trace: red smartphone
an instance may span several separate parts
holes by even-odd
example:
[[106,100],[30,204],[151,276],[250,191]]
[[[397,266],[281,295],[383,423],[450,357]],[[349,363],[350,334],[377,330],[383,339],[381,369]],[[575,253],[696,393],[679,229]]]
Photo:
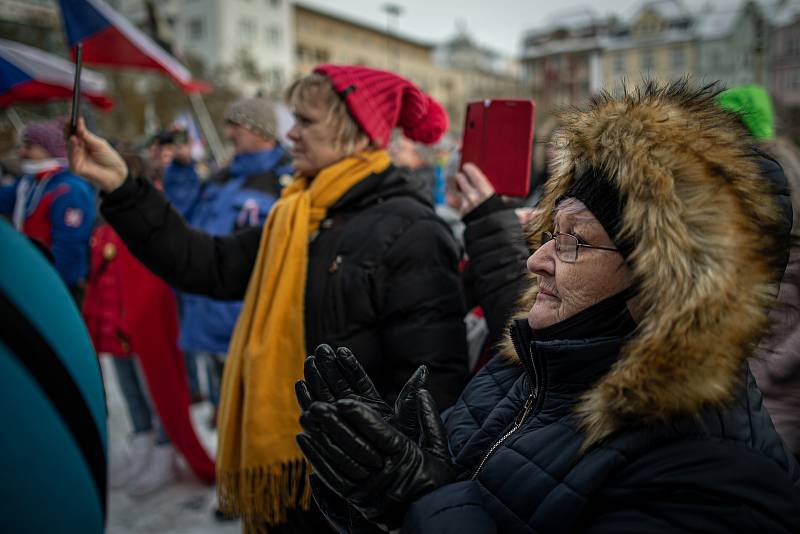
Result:
[[497,195],[525,197],[529,194],[534,122],[535,102],[531,100],[517,99],[498,99],[472,102],[467,105],[461,151],[460,167],[470,161],[482,170],[494,187]]

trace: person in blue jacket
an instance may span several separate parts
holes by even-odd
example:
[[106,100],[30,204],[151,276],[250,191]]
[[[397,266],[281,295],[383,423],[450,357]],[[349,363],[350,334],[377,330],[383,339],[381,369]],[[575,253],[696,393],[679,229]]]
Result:
[[[198,202],[193,208],[188,221],[194,227],[215,235],[227,235],[245,227],[262,225],[271,207],[280,195],[280,177],[291,174],[290,156],[277,140],[274,103],[264,98],[256,97],[235,102],[226,112],[226,137],[234,144],[235,155],[230,164],[215,175],[204,185]],[[219,388],[228,344],[241,307],[241,301],[223,301],[187,294],[182,296],[182,311],[180,345],[185,352],[205,355],[209,374],[210,399],[216,408],[219,398]]]
[[89,241],[96,214],[94,188],[84,180],[69,171],[66,166],[66,149],[60,120],[29,123],[23,133],[21,145],[18,152],[24,175],[11,185],[0,188],[0,213],[10,216],[16,228],[37,242],[52,254],[56,268],[73,296],[79,301],[88,271]]
[[160,134],[158,141],[162,151],[169,145],[169,153],[173,154],[170,162],[164,170],[162,181],[163,190],[168,199],[184,217],[189,218],[191,209],[195,206],[199,197],[201,186],[200,178],[196,169],[196,162],[192,160],[191,147],[186,130],[177,130]]

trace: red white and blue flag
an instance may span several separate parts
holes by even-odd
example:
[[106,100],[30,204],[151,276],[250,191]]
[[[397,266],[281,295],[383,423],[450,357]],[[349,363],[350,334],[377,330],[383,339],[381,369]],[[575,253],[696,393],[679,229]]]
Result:
[[85,63],[113,67],[131,67],[161,71],[167,74],[185,93],[206,91],[210,88],[204,82],[192,79],[190,71],[176,59],[126,19],[101,0],[59,0],[63,20],[69,48],[74,51],[79,42],[83,42],[83,59]]
[[[43,102],[53,100],[66,100],[72,97],[74,74],[74,66],[71,62],[41,50],[12,41],[0,39],[0,107],[6,107],[17,102]],[[81,94],[85,99],[103,109],[112,107],[112,101],[106,97],[106,81],[102,75],[84,68],[81,73]]]

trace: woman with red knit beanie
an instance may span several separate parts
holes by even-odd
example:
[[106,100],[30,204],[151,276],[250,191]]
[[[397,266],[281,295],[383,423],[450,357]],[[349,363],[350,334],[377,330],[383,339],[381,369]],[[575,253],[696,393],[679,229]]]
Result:
[[[405,173],[392,165],[386,149],[393,129],[399,127],[407,138],[427,144],[437,142],[449,125],[442,106],[405,79],[389,72],[358,66],[322,65],[290,86],[285,97],[297,121],[289,132],[295,176],[273,209],[264,228],[247,229],[228,237],[213,237],[191,230],[158,190],[129,172],[124,163],[105,141],[87,131],[82,123],[70,140],[70,162],[75,172],[90,179],[103,191],[102,213],[137,257],[154,272],[182,291],[200,293],[219,299],[246,299],[233,335],[224,374],[220,409],[217,484],[221,511],[243,517],[246,530],[277,532],[323,531],[327,527],[318,511],[312,507],[307,465],[294,437],[301,430],[293,386],[304,375],[304,365],[336,365],[336,356],[328,346],[317,348],[314,359],[304,363],[304,357],[322,342],[352,348],[378,388],[365,392],[374,399],[396,400],[400,414],[415,388],[427,387],[443,409],[454,402],[467,380],[464,316],[458,271],[459,250],[447,228],[435,215],[432,206]],[[340,349],[338,359],[355,358],[345,349]],[[416,374],[405,385],[405,377],[423,364]]]

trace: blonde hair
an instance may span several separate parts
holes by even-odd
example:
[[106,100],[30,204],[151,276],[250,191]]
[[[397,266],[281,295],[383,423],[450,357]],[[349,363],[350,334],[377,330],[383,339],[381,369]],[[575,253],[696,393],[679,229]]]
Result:
[[352,117],[343,99],[338,95],[329,79],[324,75],[317,73],[312,73],[293,82],[286,91],[285,98],[286,103],[290,106],[296,104],[307,105],[311,102],[325,106],[328,110],[325,120],[333,125],[336,133],[334,139],[336,148],[344,150],[348,155],[353,153],[357,144],[363,140],[367,140],[371,148],[376,148],[372,141]]

